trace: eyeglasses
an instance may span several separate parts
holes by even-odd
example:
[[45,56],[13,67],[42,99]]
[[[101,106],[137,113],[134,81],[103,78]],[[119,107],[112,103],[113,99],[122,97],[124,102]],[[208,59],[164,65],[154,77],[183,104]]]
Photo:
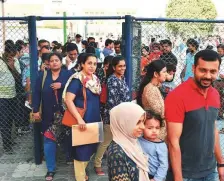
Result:
[[44,45],[46,46],[41,47],[41,51],[43,48],[50,50],[50,46]]

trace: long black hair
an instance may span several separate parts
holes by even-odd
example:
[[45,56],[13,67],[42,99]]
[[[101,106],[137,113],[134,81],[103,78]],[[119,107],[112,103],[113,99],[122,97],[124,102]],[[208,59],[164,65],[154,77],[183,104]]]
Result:
[[157,72],[159,74],[161,70],[165,67],[166,67],[166,65],[164,61],[160,60],[155,60],[146,67],[147,71],[147,72],[142,82],[141,82],[137,98],[137,104],[141,106],[142,108],[142,95],[145,87],[150,81],[151,83],[152,78],[154,77],[154,73]]
[[103,62],[104,66],[107,64],[109,64],[109,66],[107,70],[106,71],[106,78],[107,80],[110,76],[111,75],[113,74],[113,70],[112,63],[114,56],[108,55],[110,56],[106,56],[104,59],[104,64]]

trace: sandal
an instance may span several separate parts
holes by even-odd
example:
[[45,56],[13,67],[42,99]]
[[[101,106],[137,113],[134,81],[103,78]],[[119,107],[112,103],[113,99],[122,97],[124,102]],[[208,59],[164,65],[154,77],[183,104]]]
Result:
[[105,176],[105,173],[103,172],[101,167],[95,167],[95,171],[98,176]]
[[53,178],[55,174],[55,172],[47,172],[46,177],[45,175],[45,180],[48,181],[53,181]]

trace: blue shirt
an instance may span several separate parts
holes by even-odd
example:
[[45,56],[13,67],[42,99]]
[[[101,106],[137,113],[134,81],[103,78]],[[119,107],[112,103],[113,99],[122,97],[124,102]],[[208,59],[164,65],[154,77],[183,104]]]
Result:
[[113,53],[113,50],[106,48],[104,48],[102,53],[103,53],[105,57],[111,55],[109,54]]
[[193,70],[192,72],[192,67],[194,63],[194,57],[196,53],[195,54],[189,53],[186,55],[186,68],[185,72],[184,81],[185,81],[190,77],[194,77]]
[[165,180],[167,174],[168,166],[168,150],[166,145],[165,142],[161,141],[162,142],[152,142],[147,140],[142,137],[138,139],[138,140],[142,148],[144,153],[148,156],[149,170],[149,174],[153,176],[155,181],[161,181]]
[[160,89],[162,94],[164,98],[165,99],[168,94],[169,93],[176,87],[175,83],[173,81],[171,82],[163,82],[161,88]]
[[[87,123],[101,122],[100,113],[100,100],[99,95],[95,94],[92,92],[87,88],[86,88],[87,104],[86,111],[83,120]],[[82,145],[80,146],[76,146],[72,148],[72,155],[73,159],[80,161],[89,161],[92,155],[96,152],[98,144],[97,143],[93,143],[93,144]],[[80,80],[76,79],[73,79],[70,83],[67,89],[67,91],[76,95],[74,102],[75,106],[78,107],[83,108],[84,106],[83,87],[83,86]]]

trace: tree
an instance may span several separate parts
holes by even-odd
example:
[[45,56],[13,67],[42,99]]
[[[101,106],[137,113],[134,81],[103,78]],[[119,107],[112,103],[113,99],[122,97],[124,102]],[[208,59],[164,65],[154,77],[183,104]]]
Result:
[[[166,17],[171,18],[176,18],[195,19],[199,19],[212,20],[216,18],[217,14],[217,12],[215,6],[212,1],[213,0],[170,0],[167,7],[166,12]],[[212,32],[214,27],[214,23],[196,23],[190,22],[192,23],[171,22],[166,22],[166,27],[171,34],[185,36],[191,35],[189,36],[196,35],[203,35],[208,34]]]

